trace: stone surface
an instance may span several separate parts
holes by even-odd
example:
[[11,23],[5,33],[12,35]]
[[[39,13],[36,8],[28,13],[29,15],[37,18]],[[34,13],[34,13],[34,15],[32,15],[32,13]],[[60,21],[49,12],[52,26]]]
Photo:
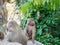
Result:
[[42,44],[42,43],[35,40],[35,43],[33,44],[31,40],[30,39],[27,43],[27,45],[43,45],[45,44]]
[[[17,42],[10,42],[2,40],[2,42],[0,39],[0,45],[23,45]],[[30,39],[27,43],[27,45],[43,45],[45,44],[42,44],[42,43],[35,40],[35,43],[33,44],[31,40]]]
[[16,42],[8,42],[0,41],[0,45],[23,45]]

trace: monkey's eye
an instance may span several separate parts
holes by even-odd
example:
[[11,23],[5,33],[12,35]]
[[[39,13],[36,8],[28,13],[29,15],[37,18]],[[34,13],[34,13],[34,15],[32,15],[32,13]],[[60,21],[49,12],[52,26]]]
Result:
[[29,24],[27,25],[34,26],[34,23],[27,23]]

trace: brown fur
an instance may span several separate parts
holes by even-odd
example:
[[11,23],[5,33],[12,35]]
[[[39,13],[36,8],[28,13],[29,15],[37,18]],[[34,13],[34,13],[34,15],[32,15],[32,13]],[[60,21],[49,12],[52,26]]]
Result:
[[26,27],[25,28],[25,32],[27,36],[29,39],[30,41],[31,39],[34,44],[34,39],[36,31],[35,23],[33,18],[29,18],[27,21]]
[[7,25],[8,31],[9,32],[11,33],[6,37],[10,37],[9,38],[8,40],[12,42],[18,42],[24,45],[27,45],[27,38],[23,31],[21,30],[19,26],[16,22],[17,21],[10,21],[10,23],[9,21]]

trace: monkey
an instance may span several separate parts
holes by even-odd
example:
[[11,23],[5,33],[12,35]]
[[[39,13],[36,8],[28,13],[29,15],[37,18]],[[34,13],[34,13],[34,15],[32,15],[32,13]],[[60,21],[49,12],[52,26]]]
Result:
[[3,40],[4,39],[4,35],[1,31],[0,33],[0,40]]
[[27,40],[28,40],[26,35],[24,33],[20,28],[16,21],[14,20],[12,20],[8,22],[7,25],[8,32],[6,36],[7,41],[12,42],[16,42],[20,43],[24,45],[27,45]]
[[28,38],[28,40],[32,40],[33,44],[34,43],[34,39],[36,31],[35,22],[33,18],[29,18],[27,21],[25,28],[25,33]]

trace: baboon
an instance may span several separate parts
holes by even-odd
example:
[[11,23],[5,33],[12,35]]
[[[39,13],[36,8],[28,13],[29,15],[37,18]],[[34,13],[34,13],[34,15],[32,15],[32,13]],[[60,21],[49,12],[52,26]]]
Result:
[[27,21],[27,23],[25,29],[25,34],[27,35],[28,39],[28,40],[32,40],[33,44],[34,43],[34,39],[36,31],[35,22],[33,18],[29,18]]
[[4,35],[1,31],[0,33],[0,40],[3,40],[4,39]]
[[9,21],[7,24],[7,28],[9,33],[7,35],[8,41],[12,42],[16,42],[20,43],[24,45],[27,45],[27,40],[28,40],[26,35],[24,33],[20,28],[18,24],[17,25],[16,21],[12,20],[13,21]]

